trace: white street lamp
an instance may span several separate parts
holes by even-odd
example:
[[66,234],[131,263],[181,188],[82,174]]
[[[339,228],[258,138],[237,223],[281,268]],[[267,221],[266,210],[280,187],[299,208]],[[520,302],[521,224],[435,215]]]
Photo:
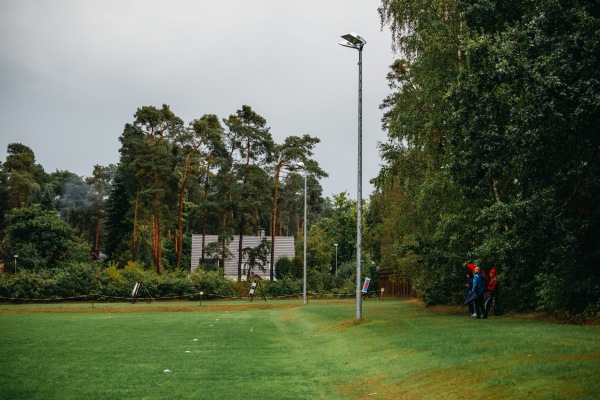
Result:
[[338,244],[336,243],[334,244],[336,253],[335,258],[335,275],[337,278],[337,273],[338,257]]
[[361,277],[361,250],[362,228],[362,51],[366,41],[354,32],[340,36],[345,40],[339,43],[340,45],[358,50],[359,52],[359,73],[358,108],[358,156],[357,209],[357,256],[356,279],[356,319],[361,321],[362,317]]
[[15,273],[16,275],[17,269],[17,261],[18,255],[14,255],[14,259]]
[[307,304],[307,241],[307,172],[304,163],[299,162],[295,165],[300,169],[304,169],[304,209],[303,232],[304,247],[303,254],[303,304]]

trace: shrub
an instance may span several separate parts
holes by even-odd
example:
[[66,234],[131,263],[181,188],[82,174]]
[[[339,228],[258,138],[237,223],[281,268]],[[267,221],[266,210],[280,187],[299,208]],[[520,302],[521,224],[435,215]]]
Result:
[[189,279],[177,273],[166,273],[161,276],[157,275],[155,277],[157,296],[165,298],[175,298],[188,295],[196,292],[193,282]]
[[273,282],[269,281],[263,281],[263,285],[265,292],[266,292],[273,296],[277,296],[281,297],[288,296],[294,296],[301,295],[302,291],[303,281],[302,279],[288,278],[284,278]]
[[100,262],[91,263],[71,262],[62,265],[54,274],[54,278],[56,285],[56,291],[53,295],[62,298],[84,296],[95,292],[97,288],[97,283],[95,278],[104,268]]
[[198,269],[189,275],[189,278],[193,284],[194,292],[204,292],[205,296],[211,297],[220,296],[231,297],[235,295],[234,283],[230,281],[225,277],[224,277],[220,271],[205,271],[201,269]]
[[56,288],[56,281],[50,272],[45,270],[39,273],[32,271],[24,270],[16,274],[3,275],[2,293],[2,297],[30,299],[48,299],[55,296]]
[[286,278],[290,278],[294,276],[294,263],[290,258],[286,257],[281,257],[283,258],[278,259],[275,265],[276,267],[275,272],[277,281],[278,280]]

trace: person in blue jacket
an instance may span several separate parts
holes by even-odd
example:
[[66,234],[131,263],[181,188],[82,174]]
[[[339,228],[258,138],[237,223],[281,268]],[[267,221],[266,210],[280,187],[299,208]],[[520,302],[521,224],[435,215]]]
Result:
[[477,318],[487,318],[487,315],[485,313],[483,298],[485,292],[487,288],[487,281],[485,275],[481,272],[480,267],[476,267],[474,271],[474,275],[473,279],[472,290],[476,295],[474,302],[475,310]]

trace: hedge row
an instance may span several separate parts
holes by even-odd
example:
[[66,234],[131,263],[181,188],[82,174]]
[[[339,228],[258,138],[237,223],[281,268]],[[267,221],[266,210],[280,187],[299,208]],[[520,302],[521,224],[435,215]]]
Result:
[[[16,273],[6,273],[0,276],[0,301],[13,299],[26,300],[83,300],[91,296],[98,299],[130,298],[135,282],[143,283],[138,295],[143,298],[147,297],[158,298],[188,298],[193,301],[199,298],[198,293],[203,292],[203,298],[230,298],[245,297],[249,296],[250,282],[233,282],[217,271],[198,270],[192,273],[188,271],[176,272],[166,272],[160,275],[151,270],[146,270],[136,263],[131,262],[122,269],[114,265],[108,267],[99,263],[72,263],[53,270],[30,271],[26,270]],[[302,280],[295,278],[285,278],[273,282],[264,280],[260,286],[266,295],[276,297],[299,296],[302,292]],[[309,292],[330,293],[339,294],[354,290],[346,290],[349,283],[342,279],[336,287],[331,287],[334,282],[327,282],[321,277],[309,277]],[[255,295],[263,295],[259,292]]]

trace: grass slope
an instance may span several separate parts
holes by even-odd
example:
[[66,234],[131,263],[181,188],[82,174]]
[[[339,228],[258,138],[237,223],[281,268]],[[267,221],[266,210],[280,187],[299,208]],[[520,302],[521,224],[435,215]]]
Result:
[[575,326],[506,317],[478,320],[461,315],[433,313],[414,301],[366,301],[363,305],[364,322],[355,323],[353,300],[339,301],[312,301],[304,307],[296,301],[242,302],[188,302],[141,304],[69,304],[0,306],[0,399],[117,399],[130,398],[161,399],[382,399],[445,398],[600,398],[600,328],[596,326]]

